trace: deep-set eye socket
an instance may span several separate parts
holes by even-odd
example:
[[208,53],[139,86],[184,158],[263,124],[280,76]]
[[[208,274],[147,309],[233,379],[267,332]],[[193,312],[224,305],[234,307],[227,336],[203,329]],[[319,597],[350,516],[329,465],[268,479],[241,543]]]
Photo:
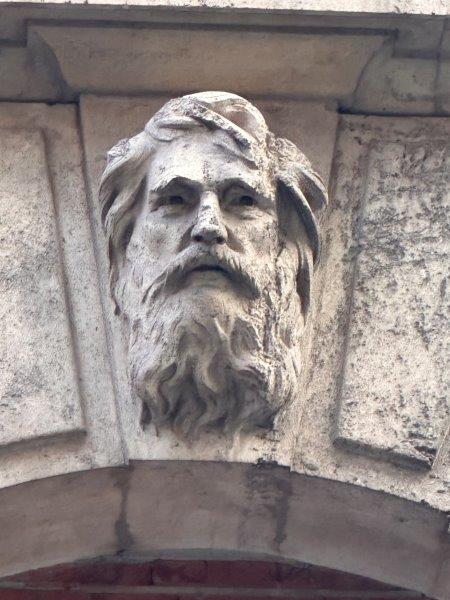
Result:
[[166,203],[171,206],[180,206],[184,204],[185,204],[185,199],[183,196],[179,195],[172,195],[167,198],[167,202]]
[[238,203],[240,206],[249,207],[253,207],[256,203],[255,199],[251,196],[246,194],[242,195],[238,198]]
[[158,207],[170,208],[177,209],[182,209],[190,206],[194,200],[191,194],[181,191],[174,191],[165,193],[160,197],[157,203]]
[[247,209],[255,208],[258,204],[257,196],[250,191],[240,186],[235,186],[233,185],[225,191],[223,198],[224,205],[234,210]]

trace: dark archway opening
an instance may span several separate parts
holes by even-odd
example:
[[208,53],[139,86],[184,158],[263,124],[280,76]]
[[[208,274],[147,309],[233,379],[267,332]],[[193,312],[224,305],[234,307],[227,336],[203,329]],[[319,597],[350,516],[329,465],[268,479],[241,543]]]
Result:
[[115,558],[59,565],[27,572],[0,579],[0,600],[218,600],[293,600],[429,600],[424,595],[351,574],[306,564],[290,564],[260,561],[182,560],[127,561]]

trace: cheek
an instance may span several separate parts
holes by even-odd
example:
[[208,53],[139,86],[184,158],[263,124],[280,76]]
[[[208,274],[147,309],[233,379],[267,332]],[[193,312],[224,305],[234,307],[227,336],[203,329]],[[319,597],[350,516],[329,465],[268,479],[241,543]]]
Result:
[[132,282],[137,290],[144,288],[165,268],[171,257],[171,237],[168,233],[166,227],[154,226],[150,228],[138,225],[134,230],[127,248],[123,274],[127,278],[129,282]]
[[133,234],[131,241],[135,246],[138,254],[137,258],[144,262],[150,263],[149,266],[153,266],[157,269],[160,264],[170,260],[176,254],[179,237],[176,224],[157,221],[148,218],[144,222],[138,223]]
[[278,246],[278,234],[276,221],[273,217],[265,216],[257,219],[246,221],[241,221],[238,229],[240,238],[244,245],[249,251],[261,256],[271,255],[277,252]]

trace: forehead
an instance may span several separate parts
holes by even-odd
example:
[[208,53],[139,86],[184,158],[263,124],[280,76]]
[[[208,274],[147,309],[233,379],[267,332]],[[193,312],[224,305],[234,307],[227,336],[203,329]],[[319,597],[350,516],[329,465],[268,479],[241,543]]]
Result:
[[210,132],[198,129],[186,132],[170,142],[159,143],[156,150],[151,159],[148,171],[148,180],[151,187],[162,181],[169,181],[175,177],[183,177],[206,185],[230,179],[240,180],[256,188],[266,187],[269,183],[268,170],[258,168],[240,155],[232,139],[226,134],[222,132]]

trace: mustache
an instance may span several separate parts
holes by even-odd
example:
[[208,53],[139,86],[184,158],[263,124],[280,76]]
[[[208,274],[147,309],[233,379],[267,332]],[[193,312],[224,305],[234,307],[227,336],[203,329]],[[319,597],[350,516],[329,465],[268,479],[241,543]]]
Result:
[[187,275],[196,269],[202,268],[221,271],[230,281],[236,287],[247,296],[253,299],[260,298],[262,291],[255,278],[250,274],[250,270],[240,257],[227,251],[221,250],[199,249],[194,247],[190,247],[180,253],[166,267],[145,289],[142,298],[142,304],[154,299],[163,292],[173,293],[182,287],[183,282]]

